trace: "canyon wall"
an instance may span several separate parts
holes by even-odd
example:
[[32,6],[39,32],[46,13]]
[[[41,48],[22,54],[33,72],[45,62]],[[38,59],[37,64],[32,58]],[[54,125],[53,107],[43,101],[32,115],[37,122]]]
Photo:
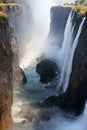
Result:
[[[76,10],[74,10],[75,14],[73,21],[73,25],[75,25],[74,33],[73,37],[75,37],[77,33],[79,26],[84,16],[86,19],[83,26],[81,34],[79,38],[78,45],[75,51],[72,67],[72,72],[71,72],[69,84],[67,89],[66,92],[65,92],[57,97],[55,96],[50,97],[43,102],[42,105],[43,106],[51,106],[55,105],[59,107],[68,111],[70,111],[75,114],[78,115],[82,113],[84,109],[85,103],[87,99],[87,14],[85,11],[83,15],[78,15],[78,11]],[[50,29],[54,31],[50,33],[53,33],[56,37],[56,33],[60,30],[64,30],[65,28],[65,22],[63,23],[60,21],[62,17],[63,22],[64,20],[64,18],[67,17],[66,13],[64,13],[64,17],[62,13],[63,11],[68,12],[64,10],[66,9],[64,8],[68,8],[66,10],[69,8],[67,7],[53,7],[54,12],[57,12],[52,14],[54,18],[54,22],[52,18],[51,27],[53,29]],[[57,18],[55,19],[55,14]],[[59,29],[58,31],[58,27],[59,25]],[[59,19],[56,19],[58,18],[59,16]],[[61,13],[61,16],[60,15]],[[66,21],[66,18],[65,20]]]
[[55,6],[51,8],[51,12],[50,15],[51,17],[50,30],[48,38],[51,39],[50,42],[53,40],[54,42],[55,40],[57,44],[61,46],[63,41],[64,36],[64,32],[66,24],[69,14],[71,10],[71,8],[67,7],[57,6],[59,7]]
[[10,41],[11,43],[10,38],[10,30],[8,20],[8,16],[5,14],[1,12],[0,13],[0,130],[4,130],[9,124],[11,121],[11,109],[13,92],[12,83],[12,51]]
[[72,72],[70,78],[70,80],[68,88],[66,93],[68,93],[71,98],[70,98],[72,103],[72,107],[78,111],[78,110],[81,111],[83,110],[87,97],[87,17],[86,13],[82,16],[78,17],[78,15],[76,15],[74,19],[74,23],[76,23],[75,32],[76,34],[76,28],[77,30],[78,26],[81,22],[83,17],[84,17],[85,15],[86,19],[83,26],[82,32],[79,38],[78,45],[75,52],[73,61]]
[[27,80],[25,75],[23,71],[19,66],[19,50],[18,41],[15,33],[15,29],[13,23],[9,23],[9,16],[13,14],[14,16],[14,10],[10,10],[10,12],[7,11],[8,7],[5,7],[5,10],[2,8],[0,12],[0,130],[7,130],[12,121],[11,116],[11,108],[13,101],[13,87],[19,87],[23,84],[25,84]]

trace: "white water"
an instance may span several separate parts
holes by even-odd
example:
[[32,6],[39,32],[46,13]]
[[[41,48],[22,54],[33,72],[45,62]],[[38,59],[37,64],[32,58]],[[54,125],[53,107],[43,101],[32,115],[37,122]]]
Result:
[[68,18],[66,26],[64,35],[64,39],[61,51],[62,55],[63,64],[60,78],[57,88],[58,91],[59,89],[63,92],[65,92],[68,86],[71,72],[72,70],[72,64],[75,50],[78,44],[79,37],[81,33],[82,29],[85,19],[84,17],[80,25],[76,36],[73,43],[73,36],[74,26],[72,26],[72,21],[73,17],[72,12],[71,12]]
[[71,47],[73,35],[72,24],[72,11],[71,11],[67,21],[64,35],[64,39],[61,52],[62,54],[63,65],[62,68],[61,75],[59,83],[57,87],[58,90],[59,88],[60,87],[61,87],[63,82],[64,82],[65,75],[67,70],[66,70],[68,66],[68,62],[70,57]]
[[84,17],[80,25],[76,36],[73,43],[72,48],[71,55],[70,56],[70,60],[68,64],[68,68],[66,76],[64,86],[63,84],[64,90],[65,92],[69,83],[70,76],[72,69],[73,60],[76,47],[77,47],[79,38],[82,31],[83,24],[84,24],[85,19]]
[[64,34],[64,38],[62,46],[62,56],[64,59],[66,51],[66,50],[69,43],[67,43],[68,41],[71,42],[72,41],[71,38],[72,34],[71,36],[72,32],[72,11],[71,11],[68,18],[66,25]]
[[[77,118],[70,118],[65,116],[59,111],[61,113],[57,113],[57,111],[54,115],[53,113],[53,119],[52,117],[50,121],[39,121],[39,120],[32,122],[34,123],[29,123],[28,121],[25,123],[23,123],[14,125],[13,130],[16,130],[14,129],[19,130],[87,130],[87,104],[86,104],[84,113],[80,116]],[[50,110],[52,114],[52,112],[50,109],[49,112]],[[27,119],[22,119],[25,120]],[[56,110],[55,108],[54,110]],[[18,122],[19,123],[19,119]]]

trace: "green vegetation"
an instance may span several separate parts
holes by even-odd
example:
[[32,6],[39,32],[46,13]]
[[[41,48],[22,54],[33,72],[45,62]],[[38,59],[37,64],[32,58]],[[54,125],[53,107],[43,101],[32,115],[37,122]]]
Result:
[[75,6],[71,6],[72,9],[77,11],[79,16],[84,15],[87,11],[87,6],[81,5],[77,5]]
[[74,10],[78,12],[78,16],[80,16],[84,15],[87,11],[87,0],[77,0],[73,3],[66,3],[63,5],[70,7]]
[[75,3],[75,5],[87,5],[87,0],[76,0]]
[[75,10],[77,10],[79,16],[86,14],[84,13],[87,12],[87,0],[76,0],[73,6],[70,6]]
[[[18,0],[0,0],[0,3],[18,3],[20,1]],[[21,1],[23,0],[19,0]]]
[[15,1],[13,0],[0,0],[0,3],[13,3]]
[[70,5],[84,5],[85,6],[86,5],[87,7],[87,0],[77,0],[73,3],[67,3],[67,2],[63,4],[67,6]]
[[23,3],[27,0],[0,0],[0,5],[3,4],[18,4]]

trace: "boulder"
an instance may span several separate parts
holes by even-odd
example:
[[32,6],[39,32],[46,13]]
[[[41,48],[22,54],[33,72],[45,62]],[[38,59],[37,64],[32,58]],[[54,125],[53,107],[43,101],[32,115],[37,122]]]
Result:
[[45,59],[43,60],[39,63],[38,63],[36,67],[36,71],[40,76],[40,80],[42,83],[46,83],[50,82],[57,76],[58,68],[55,62],[49,59]]

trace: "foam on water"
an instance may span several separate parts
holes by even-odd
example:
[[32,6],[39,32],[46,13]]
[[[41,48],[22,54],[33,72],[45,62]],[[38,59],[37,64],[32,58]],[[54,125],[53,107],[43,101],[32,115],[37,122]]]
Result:
[[[87,115],[87,104],[86,104],[84,113],[80,116],[76,118],[72,117],[72,118],[70,118],[63,115],[63,114],[60,113],[60,114],[59,113],[56,113],[56,115],[53,116],[53,118],[52,117],[50,121],[38,121],[38,120],[30,123],[28,122],[27,121],[26,119],[23,118],[17,118],[17,120],[15,120],[16,118],[14,118],[14,121],[16,121],[16,123],[19,123],[19,122],[26,121],[25,123],[21,123],[21,125],[17,125],[17,127],[15,125],[13,130],[15,130],[16,127],[16,130],[87,130],[87,116],[86,115]],[[54,110],[55,110],[55,109]]]

